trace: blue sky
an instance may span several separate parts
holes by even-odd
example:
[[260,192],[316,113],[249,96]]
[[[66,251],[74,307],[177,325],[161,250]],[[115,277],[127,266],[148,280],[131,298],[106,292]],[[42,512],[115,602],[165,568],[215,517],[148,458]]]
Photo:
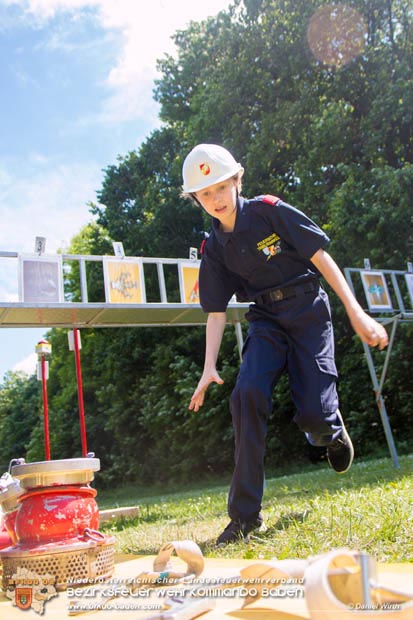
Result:
[[[1,86],[0,109],[0,251],[33,252],[35,236],[47,237],[46,252],[52,254],[68,245],[71,239],[91,218],[87,203],[95,200],[103,178],[102,170],[116,161],[117,156],[137,148],[153,129],[159,126],[157,105],[152,98],[157,58],[174,51],[171,35],[177,30],[185,28],[191,20],[199,20],[228,7],[231,0],[209,0],[205,3],[191,0],[49,0],[0,0],[0,66]],[[0,329],[0,381],[7,370],[32,369],[35,343],[44,335],[44,329]],[[18,290],[16,261],[0,259],[0,301],[17,301]]]

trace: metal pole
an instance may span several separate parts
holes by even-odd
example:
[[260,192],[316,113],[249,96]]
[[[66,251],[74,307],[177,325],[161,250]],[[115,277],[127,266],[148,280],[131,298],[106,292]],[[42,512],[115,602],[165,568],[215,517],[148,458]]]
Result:
[[397,452],[394,441],[385,405],[384,400],[379,390],[379,384],[370,349],[368,345],[362,342],[367,361],[376,397],[376,400],[380,415],[387,442],[394,466],[398,469],[400,467]]
[[362,583],[363,599],[363,604],[367,610],[372,606],[372,600],[370,590],[370,557],[365,553],[359,553],[358,558],[361,570]]
[[49,427],[48,407],[47,386],[47,382],[46,375],[47,371],[46,364],[46,358],[44,354],[42,354],[41,359],[42,386],[42,390],[44,411],[44,427],[45,449],[45,456],[46,460],[51,460],[50,448]]
[[80,356],[79,339],[80,336],[79,331],[80,330],[75,328],[73,331],[76,372],[78,391],[79,417],[80,423],[80,427],[82,450],[82,456],[86,457],[88,453],[87,445],[86,432],[85,416],[84,407],[83,392],[81,368]]
[[385,379],[387,372],[394,341],[396,330],[398,323],[398,316],[394,316],[393,323],[390,336],[389,343],[387,349],[386,356],[382,371],[379,388],[378,389],[378,396],[381,395]]
[[[362,342],[376,398],[376,402],[378,407],[386,439],[393,462],[396,468],[400,467],[397,453],[384,401],[381,393],[390,357],[390,352],[393,344],[397,323],[399,317],[395,317],[391,334],[389,347],[384,365],[381,382],[379,383],[372,356],[369,346],[366,343]],[[345,277],[355,297],[356,296],[351,276],[351,269],[344,268]],[[393,322],[392,318],[389,322]]]
[[167,295],[166,288],[164,271],[162,263],[158,262],[157,265],[158,283],[159,281],[160,297],[161,303],[167,303]]
[[242,358],[243,340],[243,336],[242,332],[241,323],[238,319],[234,324],[236,335],[238,346],[240,362],[242,362]]
[[87,280],[86,269],[86,263],[84,259],[80,259],[79,263],[80,273],[81,300],[83,304],[88,302]]

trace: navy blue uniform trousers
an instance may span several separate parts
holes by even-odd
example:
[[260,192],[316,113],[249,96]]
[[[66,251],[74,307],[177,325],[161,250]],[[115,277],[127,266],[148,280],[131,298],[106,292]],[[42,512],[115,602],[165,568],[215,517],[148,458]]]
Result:
[[334,358],[334,343],[330,309],[327,293],[321,288],[310,293],[299,292],[296,297],[274,302],[266,306],[253,306],[248,316],[250,323],[249,332],[244,345],[242,362],[235,387],[231,395],[230,404],[235,440],[235,465],[228,500],[228,511],[231,519],[247,520],[256,516],[261,508],[264,480],[264,463],[267,421],[272,409],[272,393],[283,372],[288,371],[291,395],[297,411],[293,419],[311,444],[318,446],[329,445],[341,432],[341,423],[337,414],[338,400],[336,389],[337,373]]

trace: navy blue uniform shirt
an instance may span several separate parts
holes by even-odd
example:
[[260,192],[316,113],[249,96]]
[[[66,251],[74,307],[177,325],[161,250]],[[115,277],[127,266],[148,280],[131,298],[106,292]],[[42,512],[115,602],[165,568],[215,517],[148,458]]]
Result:
[[318,250],[328,244],[329,238],[311,219],[294,207],[272,196],[261,196],[249,200],[239,197],[237,203],[236,221],[233,232],[227,233],[221,231],[219,219],[212,218],[212,231],[204,246],[200,268],[199,285],[201,306],[205,312],[224,312],[231,297],[236,293],[239,301],[252,301],[259,295],[273,289],[297,285],[316,278],[319,274],[310,259]]

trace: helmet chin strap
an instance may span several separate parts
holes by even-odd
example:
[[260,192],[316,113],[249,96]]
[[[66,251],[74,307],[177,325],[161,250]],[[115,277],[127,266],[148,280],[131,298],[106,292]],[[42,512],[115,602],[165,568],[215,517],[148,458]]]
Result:
[[198,199],[197,198],[195,194],[196,193],[191,193],[191,197],[192,199],[196,204],[196,205],[202,209],[203,209],[202,205]]

